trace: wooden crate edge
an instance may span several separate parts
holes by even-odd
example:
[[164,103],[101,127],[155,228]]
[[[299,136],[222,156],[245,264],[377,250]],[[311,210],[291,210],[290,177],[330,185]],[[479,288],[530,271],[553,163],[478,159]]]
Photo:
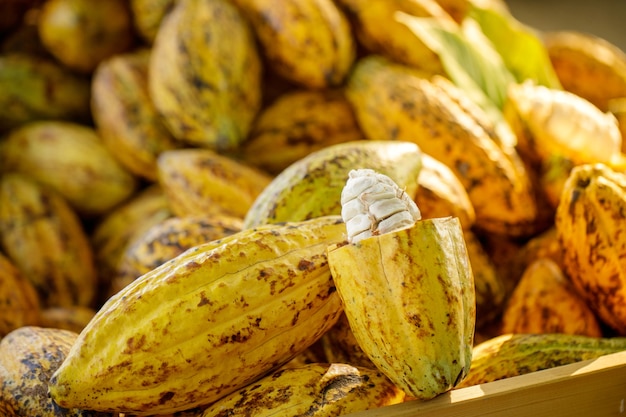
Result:
[[626,350],[594,359],[548,369],[506,379],[451,391],[429,401],[413,401],[368,411],[350,414],[350,417],[471,417],[485,416],[494,417],[518,417],[527,416],[538,417],[607,416],[626,415],[625,405],[626,391]]

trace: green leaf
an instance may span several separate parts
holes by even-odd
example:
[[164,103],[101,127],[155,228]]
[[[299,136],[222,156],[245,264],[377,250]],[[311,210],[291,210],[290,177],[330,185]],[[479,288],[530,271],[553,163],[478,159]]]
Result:
[[396,12],[396,19],[404,24],[412,31],[432,50],[438,55],[449,78],[458,86],[467,92],[473,100],[487,110],[494,105],[497,109],[502,109],[507,93],[508,85],[516,80],[485,36],[480,35],[478,27],[467,19],[462,26],[452,26],[444,24],[435,18],[429,17],[416,17],[400,12]]
[[545,46],[535,31],[517,20],[507,12],[478,7],[474,5],[468,16],[480,25],[482,33],[489,39],[509,70],[519,83],[529,79],[534,81],[538,84],[552,88],[561,89],[562,87],[554,70]]

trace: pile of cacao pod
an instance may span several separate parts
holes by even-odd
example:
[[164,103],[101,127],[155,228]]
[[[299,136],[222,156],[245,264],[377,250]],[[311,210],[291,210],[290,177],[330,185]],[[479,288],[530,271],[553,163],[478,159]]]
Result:
[[[2,416],[338,416],[408,401],[426,401],[444,392],[626,350],[626,54],[606,40],[574,31],[541,32],[516,20],[499,0],[5,0],[0,6],[0,404]],[[398,220],[405,225],[398,230],[388,226]]]

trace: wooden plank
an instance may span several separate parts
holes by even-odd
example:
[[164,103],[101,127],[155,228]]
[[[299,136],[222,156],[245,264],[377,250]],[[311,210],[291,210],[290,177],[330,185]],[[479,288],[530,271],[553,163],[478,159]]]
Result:
[[363,412],[350,414],[350,417],[527,417],[585,417],[626,416],[626,351],[563,366],[493,382],[451,391],[429,401],[411,401],[400,404]]

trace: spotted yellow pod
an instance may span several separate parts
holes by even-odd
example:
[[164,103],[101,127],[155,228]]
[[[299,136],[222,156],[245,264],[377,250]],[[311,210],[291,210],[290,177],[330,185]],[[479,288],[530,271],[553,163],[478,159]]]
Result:
[[158,180],[166,196],[170,207],[173,213],[179,216],[220,215],[243,218],[258,197],[272,181],[273,177],[265,172],[245,162],[209,149],[195,148],[185,148],[166,151],[161,153],[157,160],[157,168]]
[[156,110],[149,95],[147,81],[150,54],[150,50],[145,48],[122,54],[118,54],[101,62],[94,72],[92,79],[91,109],[96,128],[104,143],[116,159],[130,172],[153,183],[157,179],[156,158],[163,151],[179,147],[180,142],[176,141],[164,124]]
[[608,40],[595,35],[573,30],[557,30],[555,31],[544,31],[541,35],[553,67],[564,89],[573,93],[589,101],[603,111],[609,110],[609,100],[626,96],[626,53]]
[[527,160],[540,163],[555,155],[572,161],[576,165],[586,163],[602,163],[609,164],[621,153],[622,139],[617,120],[612,113],[601,110],[591,102],[578,95],[571,92],[539,85],[530,80],[522,83],[510,85],[504,107],[504,114],[508,122],[512,126],[518,137],[518,147]]
[[445,25],[455,27],[456,23],[437,1],[431,0],[339,0],[338,3],[349,17],[359,42],[368,52],[382,55],[392,60],[424,71],[431,74],[444,74],[444,68],[438,55],[432,50],[413,32],[403,23],[396,19],[396,12],[402,12],[417,17],[424,17],[433,18]]
[[566,182],[557,210],[555,220],[556,233],[562,249],[563,269],[578,292],[602,321],[620,334],[626,335],[626,275],[622,260],[626,253],[626,241],[624,234],[623,214],[626,209],[626,175],[615,171],[603,164],[585,164],[573,168]]
[[140,415],[171,413],[209,404],[249,384],[268,372],[279,367],[311,345],[335,323],[341,311],[341,304],[327,262],[326,247],[344,239],[345,228],[340,216],[326,216],[302,222],[262,226],[256,229],[247,229],[218,241],[196,246],[134,281],[109,299],[82,332],[64,362],[50,380],[50,395],[59,405],[101,411],[116,411]]
[[0,338],[20,327],[31,325],[39,325],[40,319],[41,307],[39,297],[34,286],[14,264],[8,257],[0,252]]
[[422,167],[418,176],[418,188],[414,198],[424,218],[431,218],[451,216],[458,218],[465,230],[471,229],[475,222],[476,214],[466,189],[457,176],[447,165],[427,154],[422,155]]
[[51,55],[59,62],[76,72],[90,75],[101,61],[114,55],[131,50],[135,44],[134,30],[131,13],[125,0],[118,0],[94,3],[88,0],[51,0],[42,4],[37,19],[38,34],[42,44]]
[[120,290],[134,280],[180,254],[186,250],[206,242],[220,239],[242,230],[242,220],[236,217],[224,216],[197,216],[180,217],[174,216],[163,220],[153,225],[130,242],[120,259],[117,272],[113,281],[111,291],[114,293]]
[[28,176],[17,173],[9,173],[0,176],[0,246],[14,264],[35,287],[43,306],[63,306],[80,305],[89,306],[95,299],[97,279],[92,248],[85,229],[77,213],[59,193],[40,184]]
[[157,183],[139,191],[124,203],[118,206],[99,219],[95,224],[89,238],[93,251],[98,272],[99,286],[104,294],[108,297],[112,281],[119,271],[121,259],[128,245],[152,226],[172,216],[171,210],[166,197],[161,187]]
[[370,56],[360,60],[351,75],[346,88],[347,97],[353,105],[360,125],[369,140],[405,141],[416,143],[422,151],[448,166],[465,187],[475,212],[475,227],[486,232],[518,236],[533,235],[537,229],[538,213],[534,190],[525,168],[516,152],[508,144],[510,139],[500,137],[493,123],[489,126],[482,110],[468,100],[459,101],[460,90],[444,77],[425,78],[420,72],[378,56]]
[[315,151],[335,144],[364,139],[363,134],[358,126],[353,110],[341,89],[304,90],[297,89],[284,93],[261,111],[248,138],[242,145],[240,152],[241,158],[250,164],[276,175],[293,163]]
[[245,139],[261,105],[261,62],[252,31],[239,9],[231,1],[223,0],[210,1],[192,0],[178,0],[162,20],[153,43],[149,67],[148,86],[155,108],[174,137],[186,144],[223,151],[235,149]]
[[129,5],[134,24],[138,34],[143,40],[149,44],[153,43],[159,28],[160,24],[165,16],[175,4],[176,0],[130,0]]
[[474,347],[472,362],[468,376],[456,388],[462,388],[508,378],[558,366],[596,358],[600,356],[626,350],[626,337],[597,337],[556,333],[531,334],[525,333],[512,334],[508,333],[496,336],[488,339]]
[[335,87],[341,85],[348,74],[355,59],[356,47],[348,20],[332,0],[234,0],[249,19],[269,69],[297,85],[307,88],[320,88]]
[[[346,224],[348,243],[331,245],[328,249],[328,261],[348,322],[359,345],[375,366],[408,395],[423,400],[430,399],[454,387],[466,376],[470,366],[476,316],[473,275],[459,220],[455,218],[420,219],[413,215],[410,207],[402,198],[393,196],[398,185],[368,179],[370,173],[352,172],[342,193],[342,216]],[[359,232],[366,222],[374,226],[369,236]],[[351,201],[363,202],[361,211],[353,209]],[[413,217],[413,221],[407,221],[407,217]]]
[[328,146],[299,159],[273,178],[271,182],[258,196],[246,214],[244,221],[244,228],[254,227],[266,223],[276,223],[284,221],[299,221],[326,215],[337,215],[341,213],[341,193],[351,169],[370,168],[388,176],[400,186],[408,196],[414,196],[417,188],[417,180],[421,167],[421,150],[415,143],[398,141],[376,140],[358,140]]
[[45,119],[67,120],[85,122],[91,118],[89,107],[90,93],[90,80],[75,73],[68,68],[50,58],[36,54],[23,54],[24,46],[19,46],[17,52],[4,52],[0,58],[0,89],[4,92],[0,97],[0,106],[4,109],[0,118],[0,131],[5,132],[28,122]]
[[98,133],[93,127],[73,122],[54,120],[37,120],[23,125],[11,131],[0,144],[0,172],[15,171],[28,175],[41,183],[51,187],[63,196],[80,215],[95,217],[104,214],[128,198],[136,191],[138,184],[136,177],[123,167],[104,144]]
[[61,408],[47,395],[47,382],[53,373],[65,359],[78,334],[72,331],[67,330],[34,326],[24,326],[11,332],[0,340],[0,413],[4,416],[89,417],[112,417],[117,414],[96,412],[87,410]]
[[314,363],[297,367],[279,370],[232,394],[211,404],[199,417],[215,417],[227,415],[246,415],[252,417],[288,417],[297,415],[318,416],[343,415],[356,412],[369,410],[403,402],[406,395],[378,370],[359,367],[341,363]]
[[557,263],[549,258],[538,258],[528,266],[510,297],[502,315],[501,333],[554,333],[575,334],[599,337],[603,335],[600,323],[593,311],[567,278]]

